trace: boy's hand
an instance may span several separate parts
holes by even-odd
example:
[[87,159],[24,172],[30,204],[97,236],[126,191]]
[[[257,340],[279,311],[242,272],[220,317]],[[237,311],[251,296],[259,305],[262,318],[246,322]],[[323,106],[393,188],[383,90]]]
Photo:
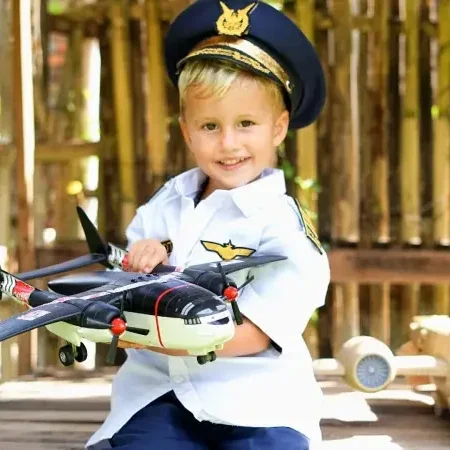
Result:
[[165,248],[158,240],[152,239],[145,239],[136,242],[130,246],[128,254],[128,270],[131,271],[147,273],[151,273],[158,264],[168,264],[168,256]]

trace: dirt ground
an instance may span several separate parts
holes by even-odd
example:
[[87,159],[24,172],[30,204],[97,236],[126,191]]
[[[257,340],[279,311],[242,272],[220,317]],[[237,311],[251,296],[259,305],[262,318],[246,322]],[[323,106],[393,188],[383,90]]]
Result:
[[[433,413],[433,400],[429,393],[414,392],[398,382],[385,391],[377,394],[367,395],[351,391],[338,380],[328,380],[321,383],[325,396],[325,412],[322,424],[324,438],[323,450],[440,450],[450,449],[450,419],[436,418]],[[105,418],[109,404],[110,376],[94,378],[74,380],[51,379],[47,378],[31,381],[9,382],[0,385],[0,450],[82,450],[85,442]]]

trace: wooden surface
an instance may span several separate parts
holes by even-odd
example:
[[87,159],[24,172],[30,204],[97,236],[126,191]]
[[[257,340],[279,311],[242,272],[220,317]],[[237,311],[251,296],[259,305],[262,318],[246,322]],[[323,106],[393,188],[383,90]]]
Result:
[[[378,394],[366,395],[350,391],[337,379],[333,381],[325,381],[321,383],[325,396],[325,407],[323,423],[324,442],[321,450],[444,450],[450,447],[450,420],[433,416],[432,406],[433,402],[430,394],[413,392],[398,383],[388,390]],[[110,377],[66,381],[47,379],[22,382],[11,382],[0,385],[0,449],[5,450],[69,450],[82,449],[85,442],[104,420],[109,405]]]
[[332,282],[342,283],[356,281],[364,284],[381,283],[409,284],[414,282],[428,284],[447,283],[450,276],[450,251],[446,250],[389,249],[340,249],[336,248],[329,252]]

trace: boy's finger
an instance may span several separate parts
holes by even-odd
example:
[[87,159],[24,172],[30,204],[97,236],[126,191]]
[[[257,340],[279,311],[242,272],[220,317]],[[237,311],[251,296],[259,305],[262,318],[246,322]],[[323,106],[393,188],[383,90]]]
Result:
[[145,243],[138,242],[138,243],[133,244],[130,248],[128,255],[128,261],[130,269],[134,270],[137,263],[139,261],[140,255],[142,251],[145,246]]
[[136,247],[133,260],[132,261],[132,267],[136,270],[143,267],[143,261],[147,258],[153,254],[154,250],[150,244],[148,243],[142,243],[142,244],[137,247]]
[[147,259],[146,263],[143,268],[143,272],[147,273],[151,273],[157,265],[162,263],[164,260],[162,253],[158,251],[155,251],[150,258]]
[[155,253],[155,249],[151,249],[151,250],[147,249],[146,253],[142,254],[142,255],[139,260],[136,264],[136,270],[142,272],[144,272],[146,267],[151,266]]

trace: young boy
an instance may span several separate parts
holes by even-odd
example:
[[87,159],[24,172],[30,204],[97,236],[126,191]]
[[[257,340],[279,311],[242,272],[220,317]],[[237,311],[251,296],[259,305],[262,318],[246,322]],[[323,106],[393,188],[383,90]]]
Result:
[[[150,272],[159,262],[182,266],[224,260],[255,254],[284,254],[288,259],[234,276],[239,286],[249,274],[256,279],[243,289],[238,300],[244,323],[236,327],[235,336],[218,352],[216,361],[201,366],[183,350],[147,349],[127,349],[127,359],[114,379],[110,415],[88,444],[90,449],[154,450],[251,450],[307,450],[320,440],[321,392],[314,378],[310,355],[301,335],[313,311],[323,305],[330,278],[328,260],[309,222],[286,191],[283,172],[271,168],[276,158],[276,149],[283,141],[289,128],[300,128],[314,121],[323,106],[325,94],[323,73],[315,51],[301,32],[285,15],[263,2],[243,0],[198,0],[181,14],[171,26],[166,39],[166,58],[168,73],[180,91],[180,124],[187,145],[199,166],[168,181],[148,203],[139,208],[127,231],[130,267],[135,271]],[[173,249],[169,256],[161,241],[172,241]]]

